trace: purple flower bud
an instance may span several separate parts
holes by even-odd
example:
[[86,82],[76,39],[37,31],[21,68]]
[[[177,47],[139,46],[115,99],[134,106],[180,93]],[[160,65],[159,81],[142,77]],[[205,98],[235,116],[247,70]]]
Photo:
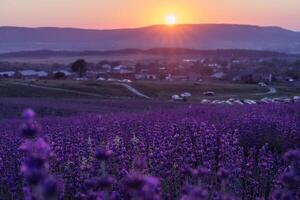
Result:
[[186,186],[185,193],[185,195],[180,199],[183,200],[204,200],[208,199],[209,194],[208,191],[200,187],[190,186]]
[[225,194],[221,194],[220,200],[234,200],[236,199],[228,194],[224,193]]
[[111,200],[120,200],[121,198],[121,196],[119,192],[115,191],[113,191],[111,195]]
[[21,133],[22,137],[29,139],[32,139],[36,137],[40,131],[41,130],[41,126],[36,122],[32,121],[33,122],[28,122],[22,125],[21,130],[22,128]]
[[199,173],[198,169],[189,168],[191,169],[189,171],[191,176],[193,177],[197,177],[199,174]]
[[30,157],[25,161],[25,165],[32,170],[36,170],[34,169],[38,170],[44,168],[45,162],[46,161],[42,158],[36,157]]
[[289,162],[294,161],[295,161],[299,162],[300,160],[300,151],[298,150],[292,150],[288,151],[288,152],[284,154],[284,159],[287,161],[291,161]]
[[142,170],[146,169],[146,164],[147,166],[145,159],[139,158],[135,159],[134,159],[133,163],[133,167],[135,170],[144,171]]
[[286,191],[279,190],[275,191],[272,195],[272,199],[277,200],[295,200],[295,194],[294,194],[290,191]]
[[91,190],[94,188],[95,188],[96,184],[97,184],[97,180],[95,179],[89,179],[84,182],[84,186],[85,190],[88,190],[86,191]]
[[272,199],[277,200],[281,200],[282,198],[282,192],[279,190],[275,190],[277,191],[274,191],[272,195]]
[[112,153],[112,152],[113,151],[109,150],[98,149],[96,152],[96,153],[95,157],[99,160],[101,161],[105,161],[109,159],[111,157]]
[[29,108],[27,109],[25,109],[22,114],[22,118],[25,120],[30,120],[34,119],[36,114],[35,114],[34,110],[33,110]]
[[84,199],[89,200],[99,200],[97,199],[102,200],[101,196],[100,198],[99,196],[96,192],[90,191],[87,193],[87,198]]
[[220,168],[217,173],[217,176],[224,180],[228,178],[229,177],[229,173],[228,170],[221,168]]
[[30,185],[36,185],[40,183],[45,177],[46,175],[43,171],[39,170],[32,170],[30,171],[29,171],[24,175],[26,179]]
[[43,188],[42,192],[44,199],[58,199],[62,192],[63,185],[58,182],[55,178],[51,177],[50,177],[46,179],[42,186]]
[[114,182],[114,179],[110,176],[104,176],[100,177],[97,181],[97,186],[101,189],[106,190],[111,188]]
[[210,169],[209,169],[205,167],[199,167],[198,170],[199,176],[206,176],[210,174]]
[[147,185],[152,187],[154,188],[158,187],[160,183],[159,179],[155,178],[157,177],[149,176],[145,176],[144,179],[146,185],[147,183]]
[[75,194],[75,198],[76,200],[80,200],[85,199],[86,195],[82,193],[79,192]]
[[140,189],[144,186],[145,182],[142,176],[137,174],[131,174],[129,175],[125,178],[124,183],[125,187],[129,190],[142,190]]
[[32,200],[32,197],[30,187],[26,186],[28,187],[23,187],[23,190],[24,200]]
[[284,184],[286,187],[291,189],[296,188],[300,186],[300,177],[292,170],[287,172],[286,172],[281,176],[281,180]]

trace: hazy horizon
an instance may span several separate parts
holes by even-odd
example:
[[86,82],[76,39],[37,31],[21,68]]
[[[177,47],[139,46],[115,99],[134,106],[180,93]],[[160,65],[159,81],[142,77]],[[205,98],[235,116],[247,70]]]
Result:
[[[113,30],[132,29],[138,29],[156,26],[168,26],[164,24],[151,24],[149,25],[139,26],[133,27],[129,27],[103,28],[94,28],[82,27],[62,26],[27,26],[7,25],[0,25],[0,28],[6,27],[21,28],[53,28],[70,29],[74,29],[93,30],[100,30],[98,31],[105,30]],[[189,25],[229,25],[248,26],[255,26],[264,28],[267,27],[276,27],[281,28],[292,31],[296,32],[300,32],[300,28],[299,30],[289,29],[291,28],[275,25],[265,25],[251,24],[247,24],[227,23],[182,23],[180,24],[176,24],[176,26]]]
[[188,2],[181,0],[163,0],[165,1],[154,0],[145,2],[140,0],[104,1],[87,0],[83,2],[79,0],[47,0],[43,1],[35,0],[29,0],[25,1],[21,0],[2,0],[0,3],[0,26],[35,27],[66,27],[90,29],[115,29],[144,27],[159,24],[164,24],[166,15],[175,15],[178,24],[246,24],[264,26],[277,26],[296,31],[300,31],[300,23],[299,25],[300,13],[298,12],[300,5],[300,1],[296,0],[288,0],[284,1],[280,0],[257,0],[247,1],[229,0],[225,3],[221,3],[217,0],[208,1],[200,0],[192,0]]

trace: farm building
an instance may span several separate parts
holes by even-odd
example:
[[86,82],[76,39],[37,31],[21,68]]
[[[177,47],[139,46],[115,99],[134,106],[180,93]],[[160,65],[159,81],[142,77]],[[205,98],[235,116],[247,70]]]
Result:
[[43,71],[27,70],[22,70],[18,72],[20,73],[20,74],[25,77],[46,77],[48,76],[48,72]]
[[3,71],[5,72],[0,72],[0,76],[3,77],[11,77],[15,75],[15,72],[13,71]]

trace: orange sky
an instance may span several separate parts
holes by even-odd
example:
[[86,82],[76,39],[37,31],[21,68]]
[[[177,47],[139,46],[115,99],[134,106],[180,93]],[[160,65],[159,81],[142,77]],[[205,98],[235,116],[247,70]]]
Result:
[[296,30],[300,30],[300,0],[0,0],[0,26],[6,25],[17,26],[29,26],[33,27],[42,26],[77,27],[104,29],[114,28],[137,27],[164,23],[165,16],[169,14],[173,14],[177,17],[178,23],[230,23],[243,24],[274,25]]

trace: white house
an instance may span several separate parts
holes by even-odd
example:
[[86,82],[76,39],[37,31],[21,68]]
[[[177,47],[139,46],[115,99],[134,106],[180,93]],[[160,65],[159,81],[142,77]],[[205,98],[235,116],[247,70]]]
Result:
[[105,64],[101,66],[101,68],[107,71],[110,71],[112,68],[112,66],[108,64]]
[[4,72],[0,72],[0,76],[4,76],[11,77],[15,75],[15,72],[13,71],[6,71]]
[[224,77],[225,75],[225,73],[223,72],[217,72],[212,75],[210,76],[213,78],[220,79]]
[[300,102],[300,96],[294,96],[293,98],[294,102],[298,102],[296,103]]
[[171,97],[173,101],[182,100],[183,98],[176,94],[172,95]]
[[182,97],[191,97],[192,95],[192,94],[188,92],[185,92],[179,95]]
[[123,65],[119,65],[115,67],[114,67],[112,72],[115,73],[123,74],[127,74],[134,73],[134,69],[131,67],[130,67]]
[[141,73],[143,74],[135,74],[134,76],[136,80],[156,80],[157,78],[158,77],[154,74],[147,74]]
[[19,71],[22,76],[29,77],[35,76],[36,77],[46,77],[48,76],[48,72],[43,71],[27,70],[22,70],[20,71]]

